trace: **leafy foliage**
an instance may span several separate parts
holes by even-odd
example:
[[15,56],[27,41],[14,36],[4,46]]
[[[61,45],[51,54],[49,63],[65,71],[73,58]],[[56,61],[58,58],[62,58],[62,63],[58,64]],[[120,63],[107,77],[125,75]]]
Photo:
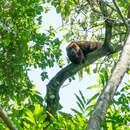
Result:
[[[40,1],[38,0],[33,1],[29,0],[30,1],[13,0],[6,2],[3,0],[0,3],[0,30],[1,34],[0,41],[0,58],[1,62],[0,69],[0,87],[1,87],[0,91],[2,96],[0,97],[0,101],[5,100],[7,103],[10,99],[15,100],[15,98],[18,102],[25,99],[27,94],[29,96],[33,87],[33,86],[28,76],[28,72],[27,72],[30,67],[38,67],[44,69],[47,67],[53,67],[55,62],[59,63],[58,62],[59,58],[61,54],[61,49],[60,51],[59,47],[61,43],[59,39],[55,37],[55,30],[51,27],[48,31],[48,35],[38,32],[38,28],[40,27],[36,22],[35,18],[37,17],[41,17],[44,10],[44,9]],[[43,80],[48,77],[41,75]],[[16,95],[13,98],[12,95]]]
[[[104,39],[104,18],[100,12],[100,5],[93,1],[92,6],[89,2],[91,1],[81,0],[17,0],[0,0],[0,73],[0,106],[6,111],[13,122],[19,130],[40,130],[44,129],[51,130],[85,130],[87,126],[88,120],[87,120],[90,114],[94,109],[93,107],[100,93],[98,90],[92,97],[88,97],[79,90],[79,95],[76,95],[79,110],[73,108],[74,115],[66,113],[59,112],[56,117],[46,111],[46,103],[40,92],[36,91],[36,86],[29,80],[28,71],[32,68],[40,68],[44,71],[41,74],[42,80],[48,79],[48,73],[46,72],[46,68],[50,68],[57,64],[61,68],[63,64],[60,60],[62,53],[60,46],[62,42],[56,37],[57,31],[52,26],[46,31],[47,33],[40,32],[39,29],[41,27],[43,14],[47,13],[50,10],[46,7],[46,3],[50,3],[62,17],[62,24],[60,31],[66,32],[62,39],[67,41],[74,40],[89,39],[103,43]],[[129,112],[129,104],[130,100],[129,91],[130,86],[128,82],[121,90],[117,92],[116,96],[113,101],[104,121],[102,125],[102,130],[129,130],[130,117]],[[93,72],[99,74],[99,85],[88,86],[87,89],[102,89],[107,83],[113,67],[118,61],[120,54],[120,52],[105,57],[95,63],[96,64]],[[127,35],[126,29],[124,25],[122,25],[123,21],[118,12],[110,1],[105,1],[105,5],[107,8],[109,15],[108,19],[121,24],[119,26],[113,24],[112,40],[110,44],[114,47],[118,45],[122,45],[126,39]],[[116,0],[123,14],[126,18],[130,2],[127,0]],[[84,71],[90,75],[91,67],[87,67],[78,73],[81,79]],[[0,129],[8,129],[1,118],[0,120]],[[48,114],[50,115],[53,122],[51,123],[46,120]],[[70,80],[74,79],[73,76]]]

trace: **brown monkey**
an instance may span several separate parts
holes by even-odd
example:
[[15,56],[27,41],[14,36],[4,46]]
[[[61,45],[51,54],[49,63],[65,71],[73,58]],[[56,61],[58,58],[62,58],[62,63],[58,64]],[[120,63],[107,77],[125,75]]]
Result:
[[66,49],[67,53],[67,55],[72,63],[78,64],[82,62],[84,60],[84,56],[83,52],[79,46],[76,42],[71,42],[67,47]]
[[86,55],[91,52],[101,47],[101,44],[97,43],[99,42],[85,41],[78,41],[76,42],[74,41],[72,42],[68,45],[66,49],[67,53],[67,55],[72,63],[79,64],[83,62]]

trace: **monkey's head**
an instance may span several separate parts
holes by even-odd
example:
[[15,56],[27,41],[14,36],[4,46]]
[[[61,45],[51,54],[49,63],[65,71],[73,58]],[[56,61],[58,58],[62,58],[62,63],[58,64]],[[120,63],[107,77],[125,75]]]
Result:
[[89,53],[94,51],[99,48],[101,48],[101,46],[98,42],[86,41],[77,41],[79,42],[72,41],[67,47],[67,49],[66,47],[67,54],[69,58],[72,63],[78,64],[82,63],[85,59],[85,56]]
[[69,58],[69,59],[72,63],[79,64],[82,62],[84,57],[83,54],[82,50],[78,47],[73,45],[74,46],[70,46],[66,48],[67,54],[67,55]]

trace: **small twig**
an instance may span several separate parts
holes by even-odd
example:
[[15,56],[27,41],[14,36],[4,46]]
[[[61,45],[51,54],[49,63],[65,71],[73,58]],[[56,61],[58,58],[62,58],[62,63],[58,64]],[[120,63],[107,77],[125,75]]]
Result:
[[71,84],[69,83],[68,83],[64,85],[60,88],[63,88]]
[[116,33],[111,36],[113,37],[121,35],[126,35],[128,33],[124,32],[119,32],[121,33]]
[[111,18],[107,18],[107,20],[111,22],[113,25],[120,26],[124,26],[124,23],[123,23]]
[[118,11],[116,9],[109,4],[108,3],[107,1],[106,4],[106,5],[114,11]]

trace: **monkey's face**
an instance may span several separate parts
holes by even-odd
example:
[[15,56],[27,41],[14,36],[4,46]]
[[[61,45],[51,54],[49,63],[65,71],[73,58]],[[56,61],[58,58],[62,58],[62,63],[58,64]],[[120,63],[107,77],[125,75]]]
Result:
[[82,60],[80,56],[80,54],[79,56],[75,48],[67,48],[67,55],[72,63],[78,64],[81,63],[81,59]]

